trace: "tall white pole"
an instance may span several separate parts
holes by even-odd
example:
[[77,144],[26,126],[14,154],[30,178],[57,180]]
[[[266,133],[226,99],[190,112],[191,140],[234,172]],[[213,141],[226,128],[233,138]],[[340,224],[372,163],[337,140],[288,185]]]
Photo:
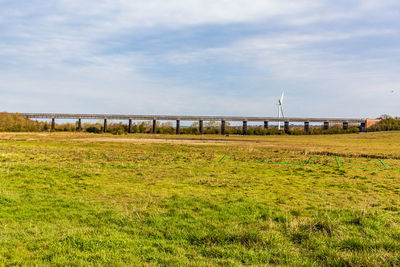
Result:
[[283,103],[284,93],[283,91],[280,100],[279,98],[278,107],[278,130],[282,129],[281,128],[281,123],[280,118],[284,116],[283,113],[283,109],[282,107]]
[[280,120],[281,114],[281,107],[282,106],[278,105],[278,130],[280,130],[281,126]]

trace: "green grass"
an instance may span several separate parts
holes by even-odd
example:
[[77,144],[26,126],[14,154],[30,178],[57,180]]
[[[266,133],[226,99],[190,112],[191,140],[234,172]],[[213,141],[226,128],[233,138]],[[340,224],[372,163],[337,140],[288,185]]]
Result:
[[[325,136],[222,137],[218,136],[153,136],[170,139],[165,142],[149,142],[150,135],[121,136],[60,133],[48,134],[0,134],[0,261],[2,265],[71,265],[75,266],[200,265],[275,265],[308,266],[335,265],[339,266],[398,265],[400,261],[400,149],[400,133],[364,134]],[[392,168],[381,165],[379,159]],[[342,158],[339,165],[334,157]]]

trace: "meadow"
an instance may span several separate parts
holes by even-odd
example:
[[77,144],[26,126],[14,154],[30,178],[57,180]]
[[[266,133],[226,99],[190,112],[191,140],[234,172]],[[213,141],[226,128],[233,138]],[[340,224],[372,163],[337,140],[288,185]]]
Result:
[[400,264],[400,132],[313,136],[252,136],[126,135],[75,133],[0,133],[0,265],[103,266],[200,266],[275,265],[298,266],[391,266]]

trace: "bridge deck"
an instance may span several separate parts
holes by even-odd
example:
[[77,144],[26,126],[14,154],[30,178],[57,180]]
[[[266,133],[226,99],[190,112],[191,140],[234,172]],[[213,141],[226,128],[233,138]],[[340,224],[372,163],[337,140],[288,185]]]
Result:
[[278,119],[277,117],[259,117],[225,116],[190,116],[168,115],[131,115],[109,114],[66,114],[54,113],[56,114],[48,113],[21,113],[19,114],[27,118],[40,119],[87,119],[98,119],[121,120],[158,120],[162,121],[171,120],[194,121],[239,121],[260,122],[264,121],[275,122],[281,121],[296,122],[323,122],[338,123],[342,122],[357,123],[361,123],[366,121],[366,119],[356,118],[301,118],[303,117],[297,118],[290,117]]

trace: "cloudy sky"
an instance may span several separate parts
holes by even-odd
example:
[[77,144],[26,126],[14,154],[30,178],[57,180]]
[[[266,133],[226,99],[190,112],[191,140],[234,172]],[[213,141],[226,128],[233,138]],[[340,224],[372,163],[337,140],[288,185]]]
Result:
[[14,112],[124,113],[133,114],[236,115],[256,115],[275,116],[277,112],[276,103],[282,91],[286,93],[285,116],[344,117],[376,117],[382,114],[400,115],[400,2],[396,0],[318,0],[121,0],[55,0],[51,1],[33,0],[0,0],[0,110]]

